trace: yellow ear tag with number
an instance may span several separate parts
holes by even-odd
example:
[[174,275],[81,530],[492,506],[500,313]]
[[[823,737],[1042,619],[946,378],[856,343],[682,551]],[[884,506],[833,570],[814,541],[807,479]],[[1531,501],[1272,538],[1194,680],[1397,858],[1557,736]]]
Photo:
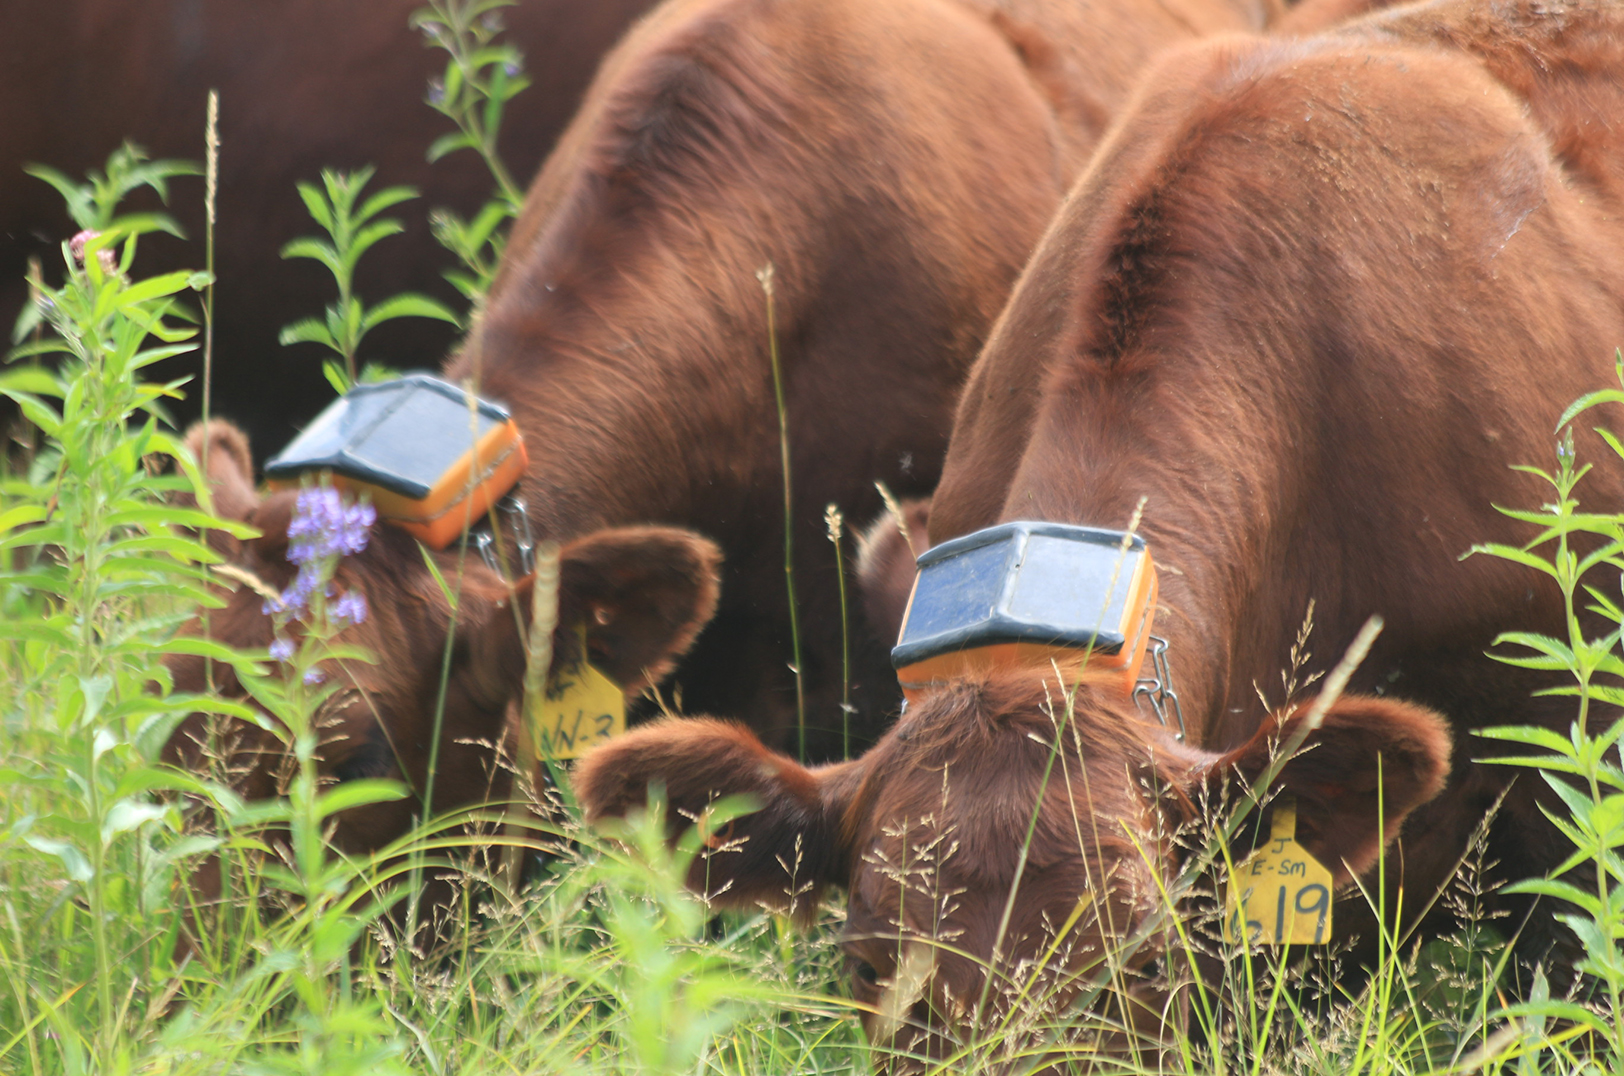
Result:
[[1249,946],[1294,944],[1317,945],[1328,944],[1332,918],[1332,874],[1296,842],[1296,801],[1282,798],[1274,811],[1269,842],[1236,866],[1228,884],[1224,922],[1224,940],[1237,944],[1243,937]]
[[586,660],[585,633],[582,629],[581,661],[577,665],[553,669],[546,688],[535,702],[532,727],[537,730],[539,754],[561,761],[578,758],[589,749],[624,733],[626,726],[624,693],[621,688]]

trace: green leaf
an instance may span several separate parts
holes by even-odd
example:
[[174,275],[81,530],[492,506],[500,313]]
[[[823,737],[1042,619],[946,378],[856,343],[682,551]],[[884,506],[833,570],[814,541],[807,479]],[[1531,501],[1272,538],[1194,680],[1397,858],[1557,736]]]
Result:
[[403,293],[381,302],[366,312],[360,327],[364,333],[387,321],[404,317],[421,317],[444,321],[459,327],[461,322],[457,315],[438,301],[418,293]]
[[[167,214],[157,213],[139,213],[119,217],[108,225],[106,231],[115,235],[134,236],[162,232],[184,240],[186,237],[184,229]],[[128,272],[128,265],[121,265],[121,272]]]
[[22,838],[28,845],[38,851],[53,856],[61,860],[70,879],[81,884],[89,883],[95,875],[89,861],[79,849],[66,841],[29,835]]
[[1558,432],[1579,414],[1599,404],[1611,402],[1624,403],[1624,392],[1616,389],[1604,389],[1585,394],[1568,407],[1562,414],[1555,428]]
[[112,804],[105,817],[101,829],[102,842],[107,845],[118,834],[137,829],[146,823],[163,819],[171,809],[157,804],[146,803],[131,799],[123,799]]
[[427,160],[432,163],[437,161],[457,150],[466,148],[471,149],[478,149],[478,144],[469,136],[459,131],[446,134],[432,142],[427,152]]
[[419,195],[415,189],[407,186],[395,186],[380,191],[369,197],[355,214],[354,221],[358,224],[366,222],[384,210],[405,201],[414,199]]
[[457,612],[459,594],[449,586],[434,557],[426,545],[418,542],[418,547],[425,565],[437,585],[453,614]]
[[1544,654],[1563,663],[1562,667],[1571,667],[1576,659],[1573,650],[1567,645],[1559,640],[1539,633],[1516,631],[1502,633],[1495,638],[1492,645],[1516,645]]
[[332,245],[324,241],[308,237],[303,237],[291,241],[284,245],[279,255],[284,259],[305,258],[319,261],[336,275],[343,271],[344,262]]
[[[310,216],[319,224],[330,233],[334,230],[334,220],[330,206],[326,198],[312,184],[301,182],[296,185],[299,195],[304,202]],[[284,257],[288,256],[285,252]]]
[[335,351],[341,350],[336,340],[327,327],[315,318],[306,318],[283,327],[279,335],[279,343],[286,346],[298,343],[317,343]]
[[399,233],[404,230],[400,222],[394,219],[383,219],[363,226],[352,239],[343,253],[343,264],[346,272],[353,274],[356,265],[363,254],[380,240]]
[[44,506],[37,504],[18,504],[0,513],[0,533],[4,533],[18,527],[43,521],[46,515]]
[[0,394],[8,397],[18,404],[20,411],[48,437],[59,438],[61,433],[61,417],[55,409],[30,394],[0,387]]
[[513,214],[509,206],[504,201],[493,199],[485,204],[466,229],[467,238],[474,246],[483,245],[502,222],[512,218]]
[[182,270],[165,274],[134,283],[122,289],[118,296],[117,308],[124,309],[160,297],[189,289],[192,274],[190,270]]
[[1463,560],[1474,554],[1484,554],[1520,563],[1554,577],[1556,573],[1554,567],[1544,559],[1526,550],[1512,546],[1496,543],[1475,544],[1459,558]]
[[60,398],[63,394],[63,389],[57,377],[43,367],[21,367],[0,374],[0,389],[14,389],[36,395]]
[[[72,354],[72,349],[59,337],[48,337],[40,340],[19,344],[8,352],[6,358],[8,362],[39,355],[48,355],[64,353]],[[38,309],[30,304],[27,309]],[[13,336],[14,343],[19,337]]]
[[1495,726],[1477,730],[1476,735],[1480,738],[1522,743],[1533,746],[1546,748],[1559,755],[1572,755],[1572,743],[1570,739],[1542,726]]
[[336,360],[327,360],[323,362],[322,371],[329,383],[340,396],[347,394],[354,386],[350,382],[344,365]]
[[253,659],[224,644],[212,640],[194,636],[179,636],[164,642],[150,645],[151,652],[159,654],[182,654],[207,658],[230,665],[245,664],[253,667]]
[[318,816],[325,819],[341,811],[376,803],[397,801],[409,795],[406,787],[398,781],[382,779],[358,779],[342,783],[323,793],[317,799],[315,809]]

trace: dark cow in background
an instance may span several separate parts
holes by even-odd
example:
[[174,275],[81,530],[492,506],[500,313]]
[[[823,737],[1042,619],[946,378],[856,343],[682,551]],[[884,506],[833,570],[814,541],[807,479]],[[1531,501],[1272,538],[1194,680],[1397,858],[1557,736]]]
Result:
[[[463,151],[430,166],[424,152],[452,124],[424,104],[428,78],[443,69],[444,52],[427,49],[407,21],[423,0],[64,0],[14,5],[0,41],[0,325],[8,333],[23,300],[26,258],[41,256],[47,275],[60,272],[59,243],[75,231],[54,189],[20,171],[28,163],[46,164],[77,178],[129,138],[156,156],[202,161],[206,97],[210,87],[221,91],[221,185],[218,199],[215,410],[248,425],[257,451],[273,452],[330,398],[315,346],[284,349],[276,340],[282,325],[318,313],[333,298],[331,279],[315,263],[280,259],[286,241],[317,232],[294,188],[297,181],[317,182],[321,170],[378,166],[373,185],[411,184],[423,195],[394,211],[407,228],[362,262],[357,292],[371,301],[408,289],[431,292],[459,310],[463,302],[439,276],[454,260],[428,233],[428,210],[447,206],[466,216],[480,207],[494,186],[481,161]],[[534,84],[510,104],[500,150],[521,184],[534,171],[571,117],[600,57],[651,0],[524,0],[499,12]],[[189,177],[172,184],[170,208],[191,242],[151,236],[142,242],[142,272],[203,266],[203,182]],[[451,325],[414,320],[386,325],[368,338],[367,355],[399,368],[432,367],[455,341]],[[175,412],[182,422],[197,414],[201,393],[195,383]],[[202,369],[196,356],[170,361],[164,377]]]
[[[1478,541],[1524,542],[1534,535],[1492,505],[1538,506],[1550,491],[1512,465],[1550,460],[1553,422],[1569,402],[1606,379],[1624,322],[1624,7],[1604,0],[1479,4],[1452,0],[1400,8],[1319,38],[1285,42],[1233,37],[1180,50],[1163,60],[1103,146],[1027,268],[966,387],[928,529],[937,542],[1005,520],[1031,518],[1124,528],[1145,497],[1141,534],[1164,566],[1157,631],[1166,637],[1190,735],[1182,745],[1116,693],[1085,680],[1044,801],[998,970],[1013,975],[1088,891],[1113,934],[1134,928],[1154,901],[1153,870],[1171,871],[1178,853],[1159,838],[1226,769],[1250,779],[1279,718],[1261,713],[1255,686],[1273,686],[1312,599],[1315,655],[1334,659],[1373,612],[1387,628],[1314,742],[1281,779],[1298,800],[1298,838],[1343,881],[1369,868],[1383,840],[1410,816],[1385,872],[1412,917],[1430,908],[1494,803],[1487,859],[1515,878],[1551,871],[1571,849],[1537,808],[1542,783],[1475,760],[1506,752],[1470,734],[1484,725],[1535,723],[1566,730],[1573,701],[1529,696],[1563,679],[1500,666],[1483,655],[1499,632],[1521,628],[1566,637],[1560,594],[1522,566],[1462,554]],[[905,716],[871,753],[856,761],[808,771],[731,726],[665,724],[638,731],[584,759],[576,787],[593,818],[625,813],[657,782],[677,812],[698,813],[713,796],[750,792],[762,804],[695,873],[726,901],[785,900],[789,885],[848,886],[855,991],[866,999],[897,976],[898,935],[950,939],[899,1043],[939,1056],[973,1022],[986,962],[1055,734],[1038,672],[950,683]],[[905,916],[893,867],[903,848],[957,847],[931,884],[958,897],[947,909],[910,890]],[[1374,936],[1362,896],[1336,905],[1337,933]],[[1587,478],[1583,498],[1616,505],[1624,487],[1616,468]],[[1521,927],[1528,953],[1556,943],[1548,913]],[[1083,930],[1072,966],[1097,958],[1101,938]],[[1581,457],[1606,452],[1594,436],[1579,435]]]
[[[958,387],[1017,274],[1062,194],[1140,70],[1158,49],[1202,33],[1261,27],[1269,11],[1260,0],[1188,0],[1159,6],[1131,0],[889,0],[674,0],[657,9],[608,59],[578,118],[536,180],[480,325],[449,371],[510,405],[529,439],[531,466],[522,488],[538,531],[561,537],[644,519],[696,528],[717,539],[726,554],[720,612],[676,675],[684,708],[740,716],[779,746],[798,739],[784,566],[783,494],[762,269],[771,264],[791,449],[793,536],[811,755],[829,757],[843,751],[841,616],[823,510],[833,501],[852,519],[868,519],[880,508],[876,478],[903,494],[928,492],[936,481]],[[895,705],[896,689],[881,647],[853,610],[853,743],[871,742]]]

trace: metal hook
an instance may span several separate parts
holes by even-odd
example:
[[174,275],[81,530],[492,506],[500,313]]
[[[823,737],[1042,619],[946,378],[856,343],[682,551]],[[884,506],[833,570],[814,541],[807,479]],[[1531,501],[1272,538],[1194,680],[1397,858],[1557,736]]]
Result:
[[1135,705],[1143,712],[1140,702],[1141,696],[1149,702],[1156,717],[1164,728],[1168,727],[1167,711],[1169,702],[1176,718],[1178,730],[1175,737],[1181,742],[1185,740],[1186,728],[1180,700],[1173,686],[1168,656],[1169,644],[1164,638],[1152,635],[1148,651],[1152,672],[1151,676],[1138,678],[1133,695]]
[[[534,570],[535,541],[525,502],[517,495],[508,495],[494,505],[495,518],[512,538],[512,554],[516,554],[519,569],[518,579],[528,575]],[[488,524],[480,527],[471,536],[475,548],[491,570],[505,577],[509,575],[494,533]]]

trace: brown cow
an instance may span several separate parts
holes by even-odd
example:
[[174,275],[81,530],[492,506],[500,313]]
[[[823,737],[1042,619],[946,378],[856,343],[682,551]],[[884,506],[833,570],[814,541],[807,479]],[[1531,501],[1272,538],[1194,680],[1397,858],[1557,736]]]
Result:
[[[1342,880],[1368,867],[1379,845],[1373,806],[1378,758],[1388,827],[1415,809],[1387,873],[1412,918],[1430,908],[1493,803],[1489,856],[1518,877],[1552,870],[1570,849],[1539,813],[1534,782],[1472,761],[1497,752],[1469,730],[1512,722],[1568,727],[1572,702],[1529,695],[1557,681],[1493,663],[1483,652],[1508,628],[1566,635],[1559,594],[1523,567],[1481,557],[1457,561],[1474,542],[1532,537],[1492,505],[1538,505],[1549,489],[1510,466],[1549,458],[1552,422],[1568,402],[1600,382],[1624,329],[1624,43],[1624,9],[1605,0],[1477,5],[1456,0],[1401,8],[1316,40],[1225,40],[1181,50],[1161,63],[1079,184],[1025,273],[967,386],[929,526],[935,541],[1021,517],[1123,527],[1146,497],[1141,532],[1164,566],[1160,617],[1190,733],[1185,748],[1115,695],[1085,688],[1042,809],[999,971],[1030,958],[1071,899],[1114,871],[1120,902],[1142,901],[1161,816],[1182,816],[1191,785],[1230,765],[1256,773],[1260,686],[1272,686],[1311,598],[1317,654],[1335,655],[1374,611],[1388,624],[1352,686],[1388,698],[1344,697],[1314,749],[1283,780],[1299,799],[1299,836]],[[675,808],[695,813],[715,794],[754,792],[765,810],[740,822],[741,855],[712,854],[702,868],[744,900],[781,893],[789,883],[775,856],[798,865],[796,882],[848,885],[858,996],[897,976],[897,931],[954,939],[913,1019],[942,1036],[972,1022],[982,963],[1015,876],[1011,847],[1036,802],[1050,731],[1037,674],[1007,673],[985,683],[955,683],[912,713],[865,758],[807,772],[730,728],[656,726],[588,757],[577,781],[593,816],[624,812],[650,782],[663,783]],[[963,894],[937,924],[914,893],[908,916],[896,915],[901,832],[915,848],[957,844],[936,885]],[[1337,905],[1339,933],[1374,934],[1361,897]],[[1594,473],[1587,496],[1618,502],[1624,480]],[[1554,940],[1548,915],[1521,932],[1533,953]],[[1120,929],[1137,922],[1131,906],[1112,919]]]
[[[877,478],[906,495],[934,486],[959,384],[1045,221],[1139,70],[1159,47],[1203,33],[1262,25],[1264,0],[1097,0],[889,0],[670,0],[608,58],[582,112],[534,184],[479,329],[449,371],[509,405],[529,438],[532,466],[522,488],[538,531],[564,537],[630,521],[655,520],[704,530],[727,551],[721,610],[678,674],[687,708],[742,715],[776,744],[795,742],[796,709],[784,567],[783,493],[762,269],[771,264],[791,449],[794,554],[812,756],[842,752],[841,616],[823,510],[835,501],[854,519],[874,514]],[[859,648],[850,729],[855,743],[873,739],[896,700],[881,646]],[[852,638],[869,637],[855,614]]]
[[[246,423],[259,451],[275,450],[330,397],[314,346],[287,350],[276,342],[281,325],[319,312],[334,297],[327,273],[308,261],[283,261],[278,253],[288,240],[317,231],[295,190],[296,181],[316,181],[322,168],[379,167],[373,185],[408,184],[423,195],[395,212],[407,228],[361,264],[357,292],[371,302],[406,289],[433,292],[458,310],[462,302],[439,276],[453,261],[430,236],[425,215],[436,206],[472,214],[487,198],[493,184],[480,161],[465,151],[430,165],[424,151],[451,124],[423,103],[428,78],[443,69],[444,53],[426,48],[407,20],[424,0],[64,0],[8,5],[0,55],[0,327],[8,333],[23,299],[25,258],[40,255],[48,274],[60,270],[58,244],[74,230],[54,189],[20,171],[26,163],[44,163],[75,177],[102,164],[123,139],[132,139],[155,156],[202,161],[206,96],[211,87],[221,91],[221,164],[217,259],[215,411]],[[651,0],[526,0],[500,12],[535,84],[511,102],[500,149],[520,183],[531,176],[573,114],[600,57]],[[203,264],[203,187],[201,178],[172,183],[170,209],[192,241],[153,236],[142,243],[141,268],[148,273]],[[455,340],[451,326],[416,320],[387,325],[367,340],[367,354],[399,368],[432,366]],[[176,412],[183,421],[196,415],[201,396],[195,386]],[[201,369],[194,355],[166,366],[166,378]]]
[[[511,798],[515,710],[526,659],[514,604],[529,624],[531,580],[510,588],[473,554],[461,562],[457,550],[432,554],[442,575],[458,591],[456,643],[446,665],[446,636],[453,613],[442,589],[422,568],[425,551],[401,529],[374,524],[364,551],[341,559],[333,582],[334,594],[360,593],[370,609],[365,621],[344,629],[335,642],[368,650],[378,661],[331,661],[322,670],[343,685],[317,716],[321,746],[318,774],[326,783],[376,777],[402,781],[413,796],[349,810],[337,816],[332,844],[348,854],[374,853],[405,834],[415,819]],[[688,532],[663,527],[630,527],[589,533],[562,546],[558,627],[553,639],[555,671],[576,664],[583,640],[593,663],[633,697],[664,674],[707,622],[716,604],[719,554],[712,543]],[[294,578],[287,533],[298,492],[255,493],[246,442],[237,430],[217,421],[208,460],[218,514],[254,525],[264,536],[245,542],[215,537],[236,568],[226,581],[225,606],[202,614],[191,630],[244,647],[268,648],[274,633],[261,591],[283,592]],[[207,718],[194,713],[181,725],[166,747],[166,759],[196,772],[208,752],[216,752],[240,794],[255,800],[275,796],[287,771],[283,741],[271,731],[233,721],[226,736],[212,736]],[[245,694],[230,666],[184,656],[170,661],[177,691],[198,692],[209,686],[230,698]],[[432,811],[423,810],[436,708],[444,700]],[[201,427],[187,435],[195,456],[202,445]]]

